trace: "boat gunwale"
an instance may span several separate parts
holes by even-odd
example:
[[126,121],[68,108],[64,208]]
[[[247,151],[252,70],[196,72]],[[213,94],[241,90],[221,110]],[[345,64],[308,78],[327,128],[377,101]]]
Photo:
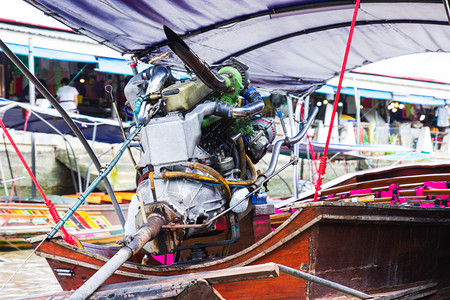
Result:
[[[436,223],[436,225],[450,225],[450,215],[447,219],[425,218],[422,217],[416,218],[386,215],[386,208],[390,211],[407,211],[420,212],[433,211],[450,212],[449,208],[436,208],[408,206],[395,206],[382,204],[362,203],[351,203],[327,202],[319,201],[321,202],[303,203],[301,208],[296,211],[284,222],[277,228],[259,241],[244,249],[234,254],[220,259],[189,265],[184,264],[177,266],[166,265],[152,266],[129,262],[124,263],[122,268],[135,269],[143,272],[166,273],[181,271],[195,272],[200,269],[213,269],[234,260],[240,260],[232,266],[245,266],[252,263],[262,257],[273,251],[319,222],[342,222],[340,221],[363,223],[386,223],[390,222],[397,223]],[[338,207],[355,208],[379,209],[384,212],[382,216],[378,215],[362,216],[360,215],[354,216],[324,213],[319,208],[324,209],[329,207],[334,208]],[[300,227],[296,229],[269,245],[264,246],[264,244],[276,237],[302,213],[309,208],[315,211],[309,221],[305,223]],[[59,240],[53,240],[54,243],[83,255],[105,262],[109,260],[108,257],[69,245]],[[40,242],[43,238],[33,238],[28,241],[32,243]],[[249,257],[245,256],[258,248],[258,253]],[[53,255],[52,259],[59,260],[63,260]],[[40,256],[42,251],[37,250]]]

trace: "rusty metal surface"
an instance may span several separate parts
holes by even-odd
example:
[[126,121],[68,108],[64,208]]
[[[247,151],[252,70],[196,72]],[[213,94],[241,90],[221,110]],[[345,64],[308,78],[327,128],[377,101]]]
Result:
[[[145,244],[144,249],[148,252],[154,254],[158,254],[173,253],[178,248],[179,244],[183,237],[184,231],[180,230],[162,230],[161,234],[157,235],[154,239]],[[146,218],[154,214],[164,216],[166,222],[162,226],[171,223],[177,223],[181,221],[181,216],[172,209],[168,203],[161,201],[157,203],[149,203],[145,204],[144,209]],[[136,224],[145,224],[142,218],[142,214],[136,214]]]

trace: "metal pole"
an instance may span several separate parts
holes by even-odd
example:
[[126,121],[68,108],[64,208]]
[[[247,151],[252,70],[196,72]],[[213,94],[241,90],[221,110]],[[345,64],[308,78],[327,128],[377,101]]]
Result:
[[[292,96],[288,95],[287,95],[288,117],[289,118],[290,132],[291,137],[294,137],[298,132],[298,127],[294,125],[294,120],[293,105]],[[294,196],[297,200],[298,196],[298,164],[293,165],[293,179],[292,177],[293,183]],[[298,145],[294,143],[293,150],[294,156],[298,158]]]
[[[360,140],[361,120],[361,103],[359,93],[359,89],[358,91],[356,79],[354,79],[354,91],[355,97],[354,95],[355,100],[356,112],[356,123],[357,127],[356,140],[356,144],[358,145],[360,144]],[[361,160],[358,160],[358,162],[357,169],[360,170],[361,168]],[[360,153],[360,151],[357,151],[358,156]]]
[[[34,132],[31,132],[31,168],[32,172],[36,178],[36,153],[35,136]],[[32,38],[29,38],[29,53],[28,57],[29,67],[30,70],[34,77],[35,72],[34,55],[34,51],[32,42]],[[34,106],[36,101],[35,87],[31,80],[29,82],[29,103],[33,106]],[[36,188],[35,184],[31,181],[31,197],[34,198],[36,197]]]
[[[36,174],[36,153],[35,140],[35,136],[34,132],[31,132],[31,170],[35,177],[37,177]],[[34,183],[32,181],[31,184],[31,197],[34,198],[36,197],[36,187]]]
[[310,101],[310,97],[309,95],[305,97],[304,102],[304,116],[308,116],[309,114]]
[[285,274],[293,276],[308,281],[330,288],[361,299],[373,299],[373,297],[367,294],[345,286],[313,275],[288,267],[283,265],[277,264],[279,271]]
[[[306,147],[307,151],[306,156],[307,160],[309,173],[309,177],[312,182],[313,179],[313,174],[312,170],[313,168],[310,150],[309,145]],[[305,97],[304,104],[304,116],[309,116],[310,98],[309,94],[308,96]],[[302,168],[303,166],[303,161],[302,163]],[[303,177],[303,172],[302,174],[302,179]]]
[[[90,180],[90,171],[91,163],[89,163],[86,173],[85,180],[85,191],[88,188]],[[95,121],[94,125],[92,137],[91,144],[92,149],[94,149],[94,145],[96,137],[97,129],[97,124]]]
[[[29,61],[28,67],[30,71],[34,78],[35,72],[34,55],[34,51],[32,42],[32,38],[29,38],[29,48],[28,63]],[[29,80],[29,103],[34,106],[35,104],[35,86],[31,80]]]
[[361,119],[361,114],[360,107],[361,103],[359,93],[359,91],[357,87],[356,79],[354,79],[355,83],[354,84],[354,88],[356,112],[356,119],[357,127],[356,142],[359,146],[360,142],[360,137]]
[[1,180],[4,186],[5,192],[7,197],[8,195],[9,197],[9,193],[8,189],[7,184],[5,181],[6,180],[4,172],[2,162],[0,157],[0,170]]
[[[55,99],[42,84],[40,81],[35,78],[35,77],[22,62],[8,47],[0,38],[0,47],[5,54],[20,70],[36,87],[39,91],[51,104],[61,115],[71,129],[80,141],[88,154],[94,163],[95,166],[99,173],[102,173],[102,168],[95,154],[87,142],[83,134],[66,112]],[[115,196],[114,192],[108,179],[105,176],[103,179],[107,192],[111,199],[116,212],[121,223],[123,228],[125,223],[125,219],[120,207]]]

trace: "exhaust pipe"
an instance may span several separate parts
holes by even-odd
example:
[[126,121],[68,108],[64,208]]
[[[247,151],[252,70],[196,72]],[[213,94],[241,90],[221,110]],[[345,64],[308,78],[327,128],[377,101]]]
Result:
[[149,241],[155,238],[159,234],[161,229],[161,227],[167,223],[166,218],[159,214],[152,214],[148,219],[146,224],[142,226],[127,245],[122,247],[119,251],[88,280],[67,299],[74,300],[86,299],[93,293],[125,262],[133,255],[137,252]]
[[[205,85],[214,90],[226,90],[230,88],[229,83],[224,77],[219,76],[212,72],[209,65],[198,57],[180,37],[172,30],[168,27],[164,25],[164,31],[168,40],[168,44],[170,48],[183,62],[192,72],[194,72]],[[250,100],[250,102],[247,106],[239,107],[225,103],[217,102],[214,114],[226,118],[242,118],[250,116],[261,111],[264,107],[264,103],[260,95],[253,87],[250,87],[244,91],[241,91],[246,95],[241,95]]]
[[224,78],[218,76],[212,72],[208,64],[199,58],[179,36],[172,30],[169,27],[165,26],[163,28],[169,43],[168,45],[172,51],[176,54],[191,71],[194,72],[205,85],[214,90],[222,90],[227,88],[226,82]]

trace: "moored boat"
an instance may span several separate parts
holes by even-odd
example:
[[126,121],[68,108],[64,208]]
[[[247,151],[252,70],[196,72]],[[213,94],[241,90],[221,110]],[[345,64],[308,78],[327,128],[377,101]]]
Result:
[[[295,212],[275,230],[258,241],[254,241],[253,226],[240,230],[251,233],[230,248],[230,256],[220,257],[221,249],[209,250],[211,258],[201,261],[185,260],[169,265],[160,264],[155,259],[146,265],[138,263],[139,257],[125,263],[104,283],[109,284],[193,273],[272,262],[280,264],[330,280],[358,290],[370,292],[389,289],[399,289],[418,283],[433,283],[437,284],[431,293],[442,292],[450,287],[450,262],[447,249],[450,245],[450,208],[429,208],[366,203],[318,202],[298,205]],[[38,255],[46,258],[61,286],[65,290],[77,289],[91,276],[116,252],[118,248],[91,247],[85,243],[85,249],[75,248],[58,239],[43,243],[37,251]],[[253,293],[260,299],[329,299],[343,294],[313,283],[308,283],[300,279],[281,274],[281,277],[212,285],[225,299],[245,299],[248,293]],[[36,246],[43,238],[34,238],[31,242]]]
[[[8,203],[10,201],[0,202],[0,250],[13,250],[30,248],[31,244],[27,243],[25,239],[48,232],[55,224],[50,213],[43,202],[22,200],[20,203],[15,201]],[[123,229],[113,207],[110,203],[111,201],[108,196],[103,193],[93,193],[88,200],[88,204],[81,206],[79,210],[66,222],[65,226],[70,234],[74,235],[78,240],[96,244],[111,244],[123,237]],[[75,200],[71,198],[78,195],[68,195],[65,197],[49,197],[56,200],[56,210],[60,215],[64,215],[69,209]],[[131,197],[131,193],[119,193],[115,196],[120,200],[122,210],[126,211]]]

